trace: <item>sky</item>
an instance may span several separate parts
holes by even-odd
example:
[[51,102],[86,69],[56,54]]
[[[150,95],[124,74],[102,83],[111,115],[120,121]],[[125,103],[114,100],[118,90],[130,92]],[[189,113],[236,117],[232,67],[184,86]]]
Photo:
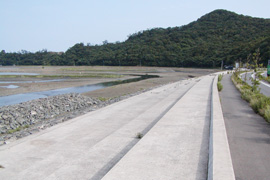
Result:
[[270,0],[228,0],[224,1],[214,0],[135,0],[0,0],[0,51],[4,50],[7,52],[17,52],[23,50],[34,52],[45,49],[56,52],[65,51],[77,43],[81,43],[95,45],[99,45],[106,40],[112,43],[119,41],[125,41],[129,35],[140,31],[159,27],[163,28],[179,26],[185,25],[214,10],[219,9],[223,9],[245,15],[263,18],[270,18]]

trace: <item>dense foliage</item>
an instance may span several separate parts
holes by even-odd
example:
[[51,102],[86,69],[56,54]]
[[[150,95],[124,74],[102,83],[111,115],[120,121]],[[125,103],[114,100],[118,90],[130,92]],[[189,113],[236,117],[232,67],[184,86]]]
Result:
[[207,67],[220,66],[222,61],[227,65],[232,64],[240,59],[243,63],[249,54],[260,48],[261,54],[261,63],[266,64],[270,56],[270,19],[254,18],[247,16],[239,15],[235,13],[224,10],[216,10],[200,18],[196,21],[184,26],[164,29],[158,28],[143,31],[130,35],[125,42],[111,43],[104,41],[102,45],[97,45],[93,46],[80,43],[76,44],[65,52],[61,54],[48,52],[45,50],[34,53],[24,51],[17,53],[5,53],[3,50],[0,54],[0,64],[5,65],[10,65],[14,64],[21,65],[116,65],[125,65],[164,66],[193,67]]

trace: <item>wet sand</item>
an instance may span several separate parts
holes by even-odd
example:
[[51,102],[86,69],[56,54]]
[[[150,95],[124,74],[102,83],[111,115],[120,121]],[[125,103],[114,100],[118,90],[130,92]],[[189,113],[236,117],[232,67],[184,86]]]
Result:
[[[192,77],[196,77],[214,72],[215,70],[204,69],[184,68],[174,68],[152,67],[120,67],[98,66],[45,66],[44,68],[41,66],[16,66],[14,67],[0,67],[0,72],[35,73],[42,75],[71,75],[94,74],[106,74],[114,76],[115,75],[124,75],[120,78],[114,78],[94,77],[90,78],[72,77],[74,78],[67,77],[60,81],[54,82],[46,82],[24,83],[1,83],[0,86],[4,86],[15,85],[20,87],[18,88],[11,89],[0,87],[0,96],[4,96],[23,93],[43,91],[63,88],[87,85],[126,79],[130,78],[134,78],[131,74],[145,75],[146,74],[153,75],[157,75],[161,78],[153,78],[131,83],[118,85],[99,90],[88,92],[82,94],[91,97],[97,97],[112,98],[129,94],[135,93],[135,92],[173,82]],[[56,79],[63,79],[61,78],[49,78],[13,77],[5,78],[1,77],[0,81],[8,81],[6,82],[15,81],[36,81]]]

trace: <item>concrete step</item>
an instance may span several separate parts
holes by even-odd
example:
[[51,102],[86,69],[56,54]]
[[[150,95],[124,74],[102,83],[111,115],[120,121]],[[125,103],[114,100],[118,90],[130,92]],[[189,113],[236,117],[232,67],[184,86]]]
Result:
[[214,76],[205,76],[186,93],[161,119],[123,158],[109,171],[103,179],[106,180],[139,180],[147,180],[151,179],[160,180],[172,180],[179,179],[183,180],[200,179],[207,179],[208,173],[209,134],[210,118],[210,108],[212,84]]

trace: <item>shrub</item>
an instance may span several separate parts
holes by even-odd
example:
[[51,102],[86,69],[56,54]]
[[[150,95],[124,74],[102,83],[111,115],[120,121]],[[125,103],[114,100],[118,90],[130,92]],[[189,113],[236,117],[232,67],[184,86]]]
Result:
[[217,84],[218,91],[221,91],[223,89],[223,85],[219,82]]
[[221,73],[219,76],[218,74],[218,82],[220,82],[222,80],[223,76]]
[[241,93],[241,95],[242,99],[243,99],[250,103],[250,105],[254,111],[264,117],[267,122],[270,122],[270,98],[262,94],[260,94],[260,91],[255,89],[254,91],[254,86],[250,86],[239,78],[238,73],[234,73],[232,77],[232,80],[236,87],[238,87],[238,88]]
[[264,111],[265,107],[269,104],[270,106],[270,102],[269,98],[263,95],[258,93],[259,94],[256,94],[252,95],[251,101],[250,102],[251,106],[254,110],[255,112],[261,114],[259,115],[264,115]]
[[254,112],[258,113],[259,111],[259,107],[258,103],[259,105],[259,100],[255,98],[251,98],[250,103],[251,106],[254,111]]
[[270,106],[268,105],[267,105],[264,112],[264,117],[267,122],[270,122]]
[[247,90],[242,90],[241,97],[243,99],[247,101],[248,102],[252,101],[251,100],[252,92],[250,90],[246,89]]
[[259,80],[263,80],[264,79],[262,75],[260,74],[262,73],[257,73],[257,78],[258,76]]
[[[267,105],[270,105],[270,99],[269,98],[265,96],[261,96],[259,99],[259,103],[258,106],[259,110],[264,109],[265,109]],[[263,115],[262,113],[261,115]]]

